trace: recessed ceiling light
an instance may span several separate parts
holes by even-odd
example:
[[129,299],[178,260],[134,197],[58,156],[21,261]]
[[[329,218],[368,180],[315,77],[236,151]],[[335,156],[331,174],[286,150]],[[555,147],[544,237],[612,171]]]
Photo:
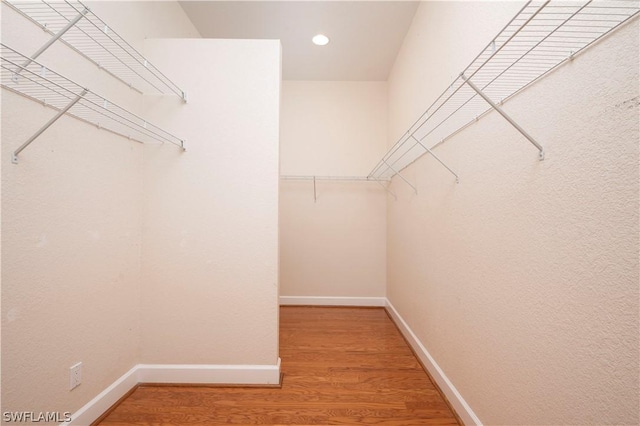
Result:
[[319,46],[323,46],[329,43],[329,38],[326,36],[322,34],[317,34],[312,38],[312,42],[317,45]]

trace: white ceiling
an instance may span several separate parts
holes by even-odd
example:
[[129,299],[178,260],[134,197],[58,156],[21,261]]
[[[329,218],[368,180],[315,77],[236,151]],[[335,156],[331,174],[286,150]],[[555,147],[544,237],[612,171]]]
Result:
[[[181,6],[202,36],[206,38],[274,39],[280,39],[283,47],[283,80],[315,80],[382,81],[386,80],[419,3],[415,1],[180,1]],[[310,39],[317,33],[323,33],[331,39],[327,46],[315,46]]]

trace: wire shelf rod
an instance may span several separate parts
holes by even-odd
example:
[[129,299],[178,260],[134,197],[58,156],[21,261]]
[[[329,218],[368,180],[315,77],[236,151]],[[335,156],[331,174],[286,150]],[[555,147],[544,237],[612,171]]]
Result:
[[[80,25],[76,26],[80,34],[75,38],[72,33],[66,38],[66,42],[76,47],[75,50],[89,58],[98,56],[102,51],[107,57],[101,62],[106,63],[110,58],[114,62],[111,67],[104,69],[119,69],[121,74],[127,74],[128,70],[136,76],[143,80],[158,91],[162,92],[163,90],[144,76],[131,65],[127,64],[124,59],[119,57],[112,49],[108,49],[101,45],[99,41]],[[105,36],[112,42],[118,44],[111,35],[105,32]],[[59,13],[62,18],[67,19],[48,3],[46,4],[52,8],[54,12]],[[102,63],[91,60],[98,66],[103,68]],[[89,22],[94,26],[96,24]],[[126,82],[120,78],[121,81]]]
[[415,194],[417,194],[417,188],[406,179],[400,172],[395,170],[392,166],[385,162],[386,165],[398,176],[408,185],[412,188]]
[[[428,107],[425,111],[409,128],[410,131],[429,111],[442,97],[446,92],[436,99],[432,105]],[[504,27],[502,31],[505,31],[508,27],[512,25],[513,22],[520,13],[524,10],[530,6],[531,0],[529,0],[520,10],[516,16]],[[494,38],[485,48],[474,60],[474,61],[488,49],[490,49],[492,44],[495,40]]]
[[592,44],[637,15],[640,10],[640,2],[636,0],[611,0],[605,4],[594,0],[566,3],[536,0],[530,0],[517,13],[462,72],[491,103],[487,104],[483,98],[457,77],[418,118],[375,166],[368,176],[390,178],[426,153],[413,139],[417,140],[426,147],[434,148],[487,113],[561,65],[572,59]]
[[364,176],[328,176],[306,175],[281,175],[279,179],[286,180],[306,180],[337,181],[354,181],[377,182],[388,182],[390,179],[378,178],[371,178]]
[[[93,122],[74,114],[70,112],[66,114],[78,120],[95,127],[99,128],[100,130],[108,132],[118,136],[123,137],[135,142],[143,144],[145,143],[142,139],[131,134],[124,133],[105,127],[100,126],[100,124]],[[31,98],[31,97],[7,87],[4,88],[11,92],[15,93],[24,97],[40,103],[38,99]]]
[[[401,137],[391,148],[388,154],[380,160],[369,175],[369,176],[373,176],[383,164],[387,166],[385,172],[391,168],[383,158],[392,156],[397,150],[401,148],[402,144],[406,141],[405,137],[409,134],[413,134],[412,130],[420,121],[424,119],[432,108],[448,93],[446,89],[412,124],[406,134]],[[501,32],[501,33],[505,31],[514,24],[514,23],[523,12],[530,7],[532,0],[529,0],[520,10],[512,20],[507,23]],[[481,56],[488,51],[493,51],[490,56],[492,57],[496,54],[495,47],[496,38],[494,38],[485,48],[482,52],[480,52],[472,62],[472,65]],[[454,95],[460,87],[453,93],[448,98],[444,100],[444,103]],[[457,79],[448,87],[452,87],[455,83]]]
[[70,29],[80,21],[89,11],[89,10],[85,8],[79,12],[77,16],[71,20],[59,31],[48,41],[42,46],[28,59],[21,65],[25,68],[31,61],[35,59],[39,56],[62,36]]
[[18,155],[27,147],[39,136],[45,131],[63,115],[81,99],[88,91],[84,90],[79,94],[44,125],[37,131],[26,141],[18,148],[14,152],[12,155],[12,163],[17,164],[18,162]]
[[81,2],[76,0],[67,0],[59,2],[3,0],[1,1],[49,33],[54,36],[62,28],[70,24],[78,14],[86,9],[87,13],[62,34],[59,40],[119,80],[141,93],[174,93],[186,102],[186,93],[111,28],[100,18]]
[[[171,139],[173,136],[152,125],[148,125],[142,118],[132,113],[126,112],[132,117],[127,117],[122,113],[117,112],[126,110],[114,104],[109,104],[105,99],[95,95],[101,101],[91,100],[92,92],[87,90],[76,102],[81,101],[81,104],[97,114],[106,115],[115,120],[119,119],[121,124],[162,142],[168,142],[178,145],[175,141]],[[51,90],[43,85],[45,82],[53,84],[59,90],[64,93],[57,92],[58,95],[68,100],[72,100],[77,95],[74,91],[67,88],[52,80],[45,78],[43,82],[36,81],[31,75],[32,71],[27,70],[20,78],[23,78],[30,82],[42,87],[42,89],[32,89],[28,96],[32,99],[38,101],[38,94],[43,96]],[[147,126],[142,129],[137,129],[138,124],[134,118],[139,122],[142,121]],[[50,101],[56,97],[49,97],[49,102],[44,99],[42,103],[52,105],[56,103]],[[26,69],[20,65],[13,63],[11,64],[22,68],[21,71]],[[3,65],[2,68],[12,72],[14,71]],[[117,110],[112,110],[107,109],[106,104]],[[99,122],[88,122],[100,126]],[[21,93],[20,91],[13,89],[14,92]],[[152,127],[158,130],[153,130],[147,127]],[[126,137],[132,137],[129,135],[123,135]],[[166,135],[161,134],[163,131]],[[102,101],[102,105],[98,104]]]
[[378,178],[371,178],[364,176],[328,176],[306,175],[281,175],[280,180],[297,181],[312,181],[313,185],[314,203],[316,203],[318,198],[317,191],[318,193],[317,182],[321,181],[330,182],[371,182],[380,185],[383,189],[397,200],[396,194],[382,183],[385,182],[390,183],[390,179]]
[[540,160],[544,160],[544,148],[531,136],[497,105],[487,96],[483,93],[481,89],[477,88],[474,83],[463,75],[462,76],[463,80],[486,101],[490,104],[492,108],[500,114],[528,140],[539,150],[539,156]]
[[30,59],[5,45],[0,43],[1,55],[1,84],[3,88],[58,110],[57,114],[14,152],[14,163],[19,154],[62,115],[67,114],[97,127],[142,143],[157,142],[163,143],[167,142],[178,146],[184,150],[184,141],[164,130],[148,122],[141,117],[43,66],[35,60],[29,60],[27,66],[22,66],[26,59]]

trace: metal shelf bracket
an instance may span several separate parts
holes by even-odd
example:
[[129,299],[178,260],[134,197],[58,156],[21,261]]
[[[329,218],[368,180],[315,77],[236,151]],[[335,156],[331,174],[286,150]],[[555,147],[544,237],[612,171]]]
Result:
[[81,99],[87,94],[88,90],[84,89],[82,92],[73,99],[62,109],[43,126],[37,131],[26,141],[17,149],[14,152],[12,156],[12,164],[18,164],[18,155],[37,138],[53,124],[72,107]]
[[530,135],[520,126],[499,106],[495,103],[481,90],[469,79],[462,72],[460,76],[465,83],[471,88],[491,106],[495,110],[513,126],[517,130],[531,143],[539,150],[539,159],[540,161],[544,160],[544,148]]
[[97,127],[141,143],[150,142],[171,143],[185,150],[185,141],[149,122],[145,119],[123,108],[79,84],[45,67],[36,60],[28,57],[1,43],[0,44],[0,65],[1,75],[0,84],[3,88],[54,109],[56,114],[17,149],[13,153],[11,161],[17,165],[19,154],[60,118],[64,113]]
[[428,153],[432,155],[435,148],[483,118],[488,113],[495,110],[538,149],[540,161],[545,158],[545,149],[501,108],[504,103],[567,62],[598,41],[640,14],[640,0],[609,0],[605,1],[581,0],[566,2],[543,0],[528,0],[516,14],[462,72],[423,112],[409,127],[370,172],[368,177],[390,179],[420,158]]
[[57,41],[62,42],[129,87],[141,93],[153,93],[174,94],[181,98],[183,102],[187,103],[187,94],[157,68],[99,17],[79,0],[49,1],[34,1],[2,0],[2,2],[53,36],[23,63],[23,69]]
[[[36,59],[53,44],[69,30],[77,24],[90,11],[87,7],[83,7],[76,17],[70,21],[61,29],[54,35],[42,46],[28,59],[23,63],[21,69],[26,68],[32,61]],[[16,72],[19,73],[20,71]]]
[[417,188],[406,179],[402,174],[397,171],[383,159],[383,163],[396,174],[408,185],[413,189],[415,194],[417,194]]
[[459,178],[457,174],[450,168],[430,149],[412,134],[410,136],[421,146],[443,166],[452,174],[455,176],[456,182],[457,183],[459,183]]
[[375,181],[388,193],[393,196],[396,201],[397,199],[397,195],[381,182],[378,180]]

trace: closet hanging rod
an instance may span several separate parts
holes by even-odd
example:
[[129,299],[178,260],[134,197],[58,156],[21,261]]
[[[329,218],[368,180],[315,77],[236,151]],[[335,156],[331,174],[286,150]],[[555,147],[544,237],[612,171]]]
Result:
[[316,181],[351,182],[374,182],[382,187],[382,188],[396,199],[397,199],[397,195],[382,183],[385,182],[390,183],[390,179],[379,179],[362,176],[326,176],[304,175],[281,175],[279,179],[286,180],[313,181],[313,189],[314,203],[317,202],[317,188]]
[[170,143],[178,146],[184,150],[184,141],[123,108],[111,102],[105,98],[54,72],[35,61],[0,43],[1,77],[1,86],[4,88],[55,109],[59,112],[15,151],[12,160],[16,164],[18,154],[30,144],[58,119],[63,115],[67,114],[88,123],[111,132],[142,143],[155,142]]
[[165,75],[86,6],[79,1],[62,1],[58,2],[1,0],[2,2],[50,34],[52,38],[48,41],[28,59],[35,59],[58,39],[125,84],[142,93],[174,93],[186,102],[187,94]]
[[577,54],[637,15],[640,10],[640,0],[611,0],[606,3],[587,1],[560,3],[549,1],[531,0],[525,4],[515,16],[446,89],[417,119],[372,170],[369,176],[391,178],[422,156],[428,153],[427,147],[433,149],[492,110],[497,110],[527,139],[539,149],[541,160],[543,156],[542,146],[538,142],[501,109],[501,105],[527,87],[564,63],[573,59]]
[[312,180],[335,181],[356,181],[383,182],[391,180],[389,179],[385,179],[371,178],[364,176],[325,176],[303,175],[282,175],[279,179],[286,180]]

